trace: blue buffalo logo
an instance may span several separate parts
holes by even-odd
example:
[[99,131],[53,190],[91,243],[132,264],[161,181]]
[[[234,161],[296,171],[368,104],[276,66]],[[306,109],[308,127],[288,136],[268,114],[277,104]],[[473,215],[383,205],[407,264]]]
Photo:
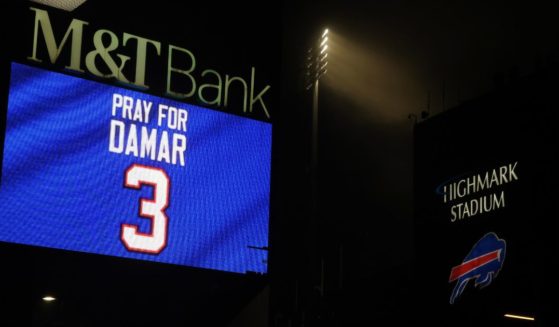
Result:
[[450,298],[450,303],[453,304],[457,298],[461,295],[470,280],[475,278],[475,286],[482,288],[490,285],[493,280],[497,276],[503,265],[506,253],[506,242],[498,237],[495,233],[491,232],[481,238],[473,247],[461,264],[452,268],[449,279],[449,283],[457,281]]

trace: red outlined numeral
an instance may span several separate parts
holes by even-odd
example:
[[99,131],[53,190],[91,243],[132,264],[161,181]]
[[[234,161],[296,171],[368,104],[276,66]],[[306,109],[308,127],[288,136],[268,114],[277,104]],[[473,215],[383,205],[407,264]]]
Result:
[[162,169],[137,164],[133,164],[125,171],[125,187],[135,189],[140,189],[142,185],[151,185],[154,189],[153,199],[140,198],[139,215],[141,217],[151,219],[151,229],[150,233],[143,233],[138,230],[138,226],[122,223],[120,238],[127,250],[137,252],[155,254],[160,254],[167,245],[168,229],[168,218],[165,211],[169,204],[170,180],[166,172]]

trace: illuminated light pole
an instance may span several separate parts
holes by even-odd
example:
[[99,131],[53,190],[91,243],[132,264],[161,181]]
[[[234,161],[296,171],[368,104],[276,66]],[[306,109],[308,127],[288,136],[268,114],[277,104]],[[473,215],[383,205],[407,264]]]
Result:
[[[320,258],[320,263],[317,262],[319,252],[317,247],[319,222],[318,215],[318,115],[319,79],[325,74],[328,61],[328,47],[329,31],[325,28],[319,38],[314,40],[313,46],[308,49],[306,54],[304,70],[304,88],[309,91],[313,88],[312,93],[311,144],[309,172],[310,181],[311,201],[310,214],[307,224],[307,231],[309,235],[305,239],[303,246],[310,260],[304,264],[306,269],[303,270],[303,276],[296,276],[294,283],[294,319],[296,326],[306,326],[308,321],[313,321],[319,314],[312,309],[312,297],[317,290],[321,302],[324,295],[324,260]],[[316,278],[316,273],[319,266],[320,268],[320,278]]]
[[[324,29],[321,36],[317,41],[316,46],[312,47],[307,53],[306,90],[313,88],[312,107],[311,144],[311,162],[310,167],[311,189],[312,212],[311,213],[311,228],[319,229],[318,210],[318,120],[319,82],[321,77],[325,75],[327,71],[328,57],[328,51],[329,29]],[[324,296],[324,260],[321,255],[320,262],[320,276],[319,285],[316,287],[319,292],[320,296]],[[315,237],[314,242],[319,240]]]
[[[313,187],[316,187],[316,172],[318,160],[318,108],[319,82],[320,78],[326,74],[328,61],[328,46],[329,30],[325,29],[323,32],[321,37],[318,42],[319,46],[309,49],[307,56],[306,88],[308,89],[313,88],[312,117],[312,138],[311,169],[313,176]],[[313,194],[316,194],[315,189],[313,189]]]
[[[328,38],[329,30],[325,29],[320,40],[320,45],[318,53],[315,58],[314,67],[315,65],[314,78],[313,102],[312,125],[312,148],[313,146],[312,155],[312,169],[315,173],[313,180],[317,179],[316,172],[318,160],[318,108],[319,86],[319,81],[322,76],[326,74],[328,59],[327,57],[328,53]],[[316,181],[313,182],[316,188]]]

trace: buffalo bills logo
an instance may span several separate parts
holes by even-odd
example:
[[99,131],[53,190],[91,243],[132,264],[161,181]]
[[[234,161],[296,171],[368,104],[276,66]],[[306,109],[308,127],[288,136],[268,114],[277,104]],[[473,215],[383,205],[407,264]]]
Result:
[[482,288],[488,286],[497,275],[502,268],[506,253],[506,242],[498,237],[495,233],[491,232],[481,238],[473,247],[469,254],[466,256],[461,264],[452,268],[449,279],[449,283],[457,281],[450,298],[450,303],[453,304],[458,297],[462,294],[469,280],[475,279],[475,286]]

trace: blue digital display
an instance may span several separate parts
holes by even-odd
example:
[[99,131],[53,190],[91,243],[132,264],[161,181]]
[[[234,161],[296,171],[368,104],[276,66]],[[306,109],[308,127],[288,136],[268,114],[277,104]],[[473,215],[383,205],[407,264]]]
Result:
[[241,273],[251,272],[266,273],[269,215],[271,148],[271,124],[208,109],[20,64],[12,63],[0,189],[0,241]]

